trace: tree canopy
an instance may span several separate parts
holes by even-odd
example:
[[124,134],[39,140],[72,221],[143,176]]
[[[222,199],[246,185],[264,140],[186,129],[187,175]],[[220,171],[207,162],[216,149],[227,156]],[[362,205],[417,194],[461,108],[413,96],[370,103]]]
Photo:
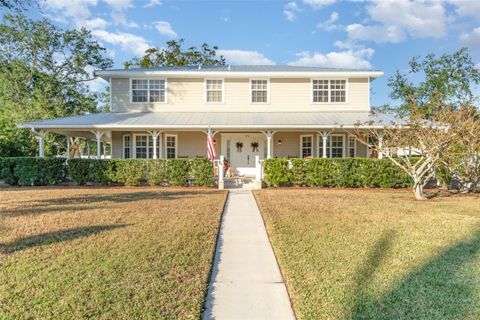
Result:
[[421,110],[427,119],[440,110],[434,107],[445,106],[455,109],[466,102],[474,102],[476,98],[472,91],[472,86],[480,84],[480,73],[465,47],[451,54],[444,54],[438,57],[433,53],[429,54],[425,58],[417,57],[412,58],[409,63],[409,69],[405,72],[397,71],[393,76],[389,78],[389,85],[392,90],[390,95],[392,99],[401,101],[399,110],[404,113],[410,113],[414,107],[416,111]]
[[90,32],[86,29],[74,30],[62,30],[57,28],[46,19],[38,20],[31,20],[20,14],[15,15],[5,15],[0,28],[0,156],[32,155],[36,149],[36,144],[32,136],[28,131],[17,128],[18,123],[25,121],[73,115],[97,111],[97,104],[98,94],[90,91],[86,83],[93,79],[92,70],[108,68],[112,65],[112,60],[106,57],[105,49],[94,40]]
[[143,57],[137,57],[124,63],[126,69],[135,66],[143,68],[148,68],[166,66],[178,66],[201,65],[207,66],[216,65],[225,65],[225,59],[222,55],[217,55],[218,46],[211,47],[205,43],[198,49],[194,46],[190,47],[186,49],[183,47],[184,43],[184,39],[177,40],[179,41],[173,40],[167,41],[166,48],[159,48],[159,47],[147,49]]

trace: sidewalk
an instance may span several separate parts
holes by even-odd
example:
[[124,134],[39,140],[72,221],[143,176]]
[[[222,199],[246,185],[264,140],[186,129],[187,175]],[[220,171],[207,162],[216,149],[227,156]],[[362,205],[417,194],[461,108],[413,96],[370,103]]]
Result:
[[232,190],[229,194],[222,222],[213,269],[212,277],[207,297],[206,308],[203,319],[295,319],[286,289],[274,255],[259,211],[251,191],[245,190]]

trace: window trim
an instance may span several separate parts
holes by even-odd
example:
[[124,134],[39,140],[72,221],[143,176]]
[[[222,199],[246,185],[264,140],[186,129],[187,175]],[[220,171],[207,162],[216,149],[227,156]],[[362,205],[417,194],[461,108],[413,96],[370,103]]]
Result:
[[[144,104],[148,105],[161,104],[167,104],[168,102],[168,83],[167,78],[163,77],[157,77],[153,78],[149,77],[135,77],[133,78],[129,78],[129,103],[134,104]],[[165,101],[161,102],[150,102],[150,80],[163,80],[165,83]],[[132,84],[133,80],[149,80],[148,83],[147,98],[147,102],[134,102],[133,99],[133,91]]]
[[[177,159],[178,157],[178,134],[164,134],[164,159]],[[168,158],[168,152],[167,137],[175,137],[175,158]]]
[[150,135],[147,133],[137,133],[133,134],[133,154],[131,155],[135,156],[131,158],[137,159],[137,155],[136,150],[137,149],[136,142],[138,136],[146,136],[147,138],[146,154],[146,158],[138,158],[141,159],[149,159],[149,144],[151,135]]
[[304,159],[303,150],[303,138],[306,137],[310,137],[311,139],[311,157],[313,157],[314,153],[313,154],[314,148],[314,139],[313,134],[308,134],[304,135],[300,135],[299,140],[300,138],[300,158]]
[[[271,90],[270,85],[270,78],[264,77],[260,77],[258,78],[249,78],[249,104],[252,105],[266,105],[270,104],[270,94]],[[255,80],[266,80],[267,82],[267,102],[253,102],[252,99],[252,81]]]
[[332,146],[331,137],[341,137],[342,139],[342,157],[340,158],[345,158],[346,156],[346,150],[345,152],[346,147],[346,143],[345,134],[330,134],[328,138],[329,146],[330,144],[329,148],[327,145],[327,149],[329,149],[329,158],[333,158],[332,155]]
[[[337,105],[348,104],[349,102],[349,78],[343,78],[345,77],[337,78],[322,78],[314,77],[316,78],[311,78],[310,85],[310,103],[314,105],[323,105],[332,104]],[[344,80],[346,81],[345,86],[345,102],[331,102],[331,92],[330,81],[332,80]],[[315,80],[328,80],[328,102],[314,102],[314,96],[313,81]]]
[[[224,104],[225,102],[225,78],[212,78],[208,77],[210,78],[204,78],[204,103],[207,104]],[[222,82],[222,101],[220,102],[209,102],[207,99],[208,95],[207,88],[207,81],[209,80],[221,80]]]
[[133,158],[132,145],[132,138],[131,134],[127,133],[129,134],[123,134],[122,137],[122,155],[123,159],[128,159],[125,156],[125,137],[129,137],[130,141],[129,140],[130,144],[129,148],[130,152],[130,156],[129,159]]
[[354,142],[354,146],[353,147],[354,153],[353,158],[356,158],[357,156],[357,139],[352,135],[348,135],[347,137],[347,141],[346,150],[347,148],[348,157],[351,158],[350,156],[350,152],[349,152],[351,148],[350,145],[350,139],[352,138]]

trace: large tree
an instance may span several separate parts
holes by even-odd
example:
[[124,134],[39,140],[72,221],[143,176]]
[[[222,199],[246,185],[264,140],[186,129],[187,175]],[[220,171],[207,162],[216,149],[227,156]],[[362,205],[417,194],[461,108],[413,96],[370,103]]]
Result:
[[211,47],[205,43],[202,45],[200,49],[194,46],[188,48],[184,48],[184,39],[177,40],[171,40],[166,43],[166,48],[150,48],[146,50],[143,57],[136,57],[129,61],[125,62],[125,68],[135,67],[148,68],[166,66],[178,66],[201,65],[207,66],[216,65],[225,65],[225,59],[222,55],[217,55],[218,46]]
[[397,71],[393,76],[389,78],[389,85],[392,90],[391,95],[392,99],[400,101],[399,111],[405,114],[411,113],[413,110],[422,112],[427,118],[431,118],[439,109],[434,109],[444,105],[455,109],[467,102],[473,103],[476,99],[472,91],[472,86],[480,84],[480,73],[473,62],[466,48],[463,48],[452,54],[444,54],[438,57],[432,53],[423,58],[419,57],[412,58],[409,63],[409,69],[405,72]]
[[16,128],[18,124],[24,121],[81,114],[87,112],[96,112],[98,94],[91,92],[86,83],[94,78],[91,71],[95,69],[103,69],[111,66],[113,61],[105,56],[105,49],[95,41],[89,31],[85,29],[75,30],[60,30],[47,20],[31,20],[22,15],[5,15],[0,28],[0,156],[32,155],[36,150],[36,142],[28,131]]

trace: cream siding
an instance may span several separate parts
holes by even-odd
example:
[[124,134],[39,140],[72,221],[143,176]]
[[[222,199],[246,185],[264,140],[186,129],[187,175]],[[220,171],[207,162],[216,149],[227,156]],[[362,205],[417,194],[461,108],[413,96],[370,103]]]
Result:
[[348,84],[347,103],[323,104],[312,104],[312,87],[310,78],[301,78],[297,79],[287,78],[269,78],[270,90],[270,101],[266,104],[250,104],[250,92],[249,79],[225,78],[225,102],[220,104],[209,104],[205,102],[205,91],[204,78],[167,78],[167,103],[131,103],[130,78],[112,78],[112,112],[142,111],[157,111],[162,110],[177,111],[181,110],[190,111],[221,111],[248,111],[291,110],[317,111],[315,110],[336,111],[356,110],[361,111],[369,110],[369,78],[349,78]]

